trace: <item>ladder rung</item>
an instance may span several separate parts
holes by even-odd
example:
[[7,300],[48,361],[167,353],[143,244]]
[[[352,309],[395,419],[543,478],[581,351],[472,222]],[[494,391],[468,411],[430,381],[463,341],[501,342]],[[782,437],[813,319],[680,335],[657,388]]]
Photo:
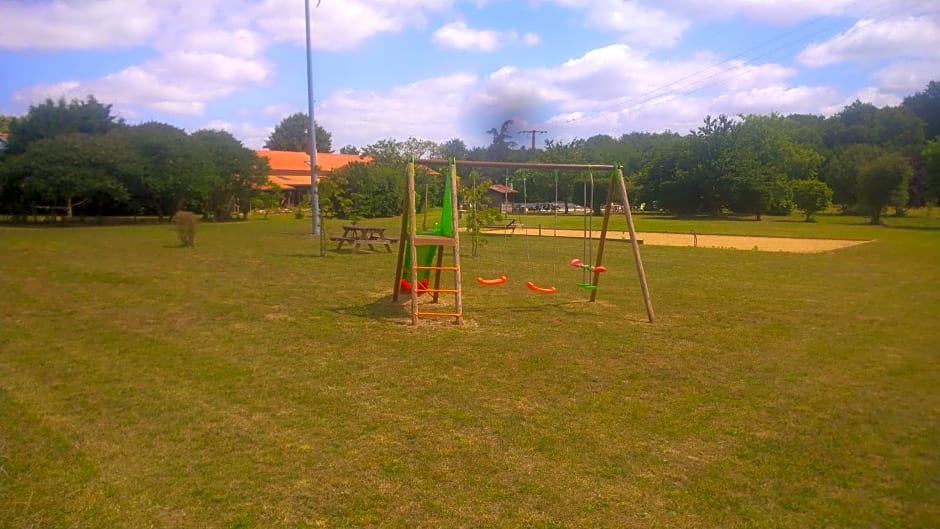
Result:
[[459,267],[453,266],[443,266],[439,267],[435,266],[418,266],[414,268],[417,270],[432,270],[453,271],[457,271]]
[[420,288],[416,291],[419,293],[453,293],[455,294],[461,292],[456,289],[442,289]]
[[419,317],[462,317],[462,313],[450,313],[428,312],[415,312],[415,315]]

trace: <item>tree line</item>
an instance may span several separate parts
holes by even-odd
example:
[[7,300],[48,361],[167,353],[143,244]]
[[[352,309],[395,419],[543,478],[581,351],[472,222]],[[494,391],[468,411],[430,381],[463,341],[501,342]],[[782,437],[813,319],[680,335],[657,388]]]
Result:
[[[346,144],[339,152],[371,159],[341,168],[320,183],[323,214],[340,218],[367,218],[399,214],[402,200],[404,165],[408,159],[430,157],[525,162],[621,164],[630,181],[634,204],[679,215],[734,213],[759,216],[801,210],[808,218],[834,204],[846,212],[865,214],[875,223],[889,206],[902,214],[905,208],[938,204],[940,187],[940,83],[932,80],[923,91],[907,96],[899,106],[879,108],[856,100],[831,117],[780,114],[705,117],[701,126],[687,134],[631,132],[616,138],[605,134],[566,142],[546,140],[542,149],[519,147],[514,140],[513,121],[507,120],[487,132],[493,137],[489,145],[470,148],[458,137],[441,144],[419,139],[383,139],[362,148]],[[0,209],[18,217],[40,208],[60,208],[69,216],[76,209],[94,214],[152,214],[163,217],[185,208],[222,221],[248,209],[253,198],[257,205],[276,205],[277,194],[266,194],[268,165],[226,132],[206,130],[189,133],[170,125],[154,122],[130,126],[112,116],[110,107],[90,97],[84,101],[49,101],[31,108],[26,116],[5,121],[10,136],[0,163]],[[463,176],[469,197],[496,181],[523,188],[528,202],[582,202],[591,179],[605,176],[584,172],[490,171]],[[308,151],[308,116],[299,112],[280,121],[264,145],[266,149]],[[442,180],[429,170],[418,170],[418,208],[441,203]],[[317,151],[332,152],[332,135],[316,124]],[[603,184],[593,192],[595,211],[607,200]]]
[[201,129],[191,134],[171,125],[153,122],[130,126],[112,115],[110,107],[90,97],[86,100],[51,101],[32,106],[26,116],[8,122],[9,137],[0,164],[0,206],[5,213],[24,220],[29,214],[46,213],[71,217],[75,215],[157,215],[161,220],[183,209],[199,212],[205,217],[227,220],[236,212],[247,213],[252,196],[268,182],[269,166],[227,132]]

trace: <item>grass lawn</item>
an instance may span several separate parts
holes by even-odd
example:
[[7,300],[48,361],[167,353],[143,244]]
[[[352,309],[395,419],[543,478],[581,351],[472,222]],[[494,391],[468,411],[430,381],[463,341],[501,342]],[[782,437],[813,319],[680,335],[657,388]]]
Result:
[[[866,226],[861,218],[821,216],[817,224],[770,217],[763,221],[640,217],[638,230],[869,239],[872,243],[828,253],[806,254],[646,246],[642,250],[658,322],[648,325],[628,245],[608,244],[598,303],[586,304],[578,271],[564,264],[583,252],[580,239],[486,236],[479,257],[464,259],[466,326],[439,323],[412,328],[405,304],[390,303],[396,254],[320,252],[307,220],[288,218],[199,226],[195,248],[181,248],[170,226],[0,229],[0,527],[221,527],[530,527],[535,528],[938,527],[940,508],[940,221],[886,218],[887,226]],[[557,285],[557,295],[536,295],[523,286],[526,280]],[[472,277],[504,274],[511,280],[501,287],[481,287]],[[396,231],[397,219],[378,221]]]

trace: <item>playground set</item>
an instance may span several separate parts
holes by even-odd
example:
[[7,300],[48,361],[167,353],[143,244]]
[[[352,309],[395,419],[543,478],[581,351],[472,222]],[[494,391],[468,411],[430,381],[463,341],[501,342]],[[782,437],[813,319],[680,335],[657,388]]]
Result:
[[[590,302],[595,302],[600,276],[608,269],[602,264],[606,238],[611,214],[614,210],[614,194],[619,188],[636,268],[649,322],[653,323],[654,315],[633,221],[626,185],[620,165],[601,165],[503,162],[427,159],[411,160],[407,166],[406,183],[399,250],[396,265],[393,301],[397,301],[403,291],[410,294],[412,325],[418,325],[420,319],[437,317],[452,318],[455,324],[463,323],[463,306],[458,217],[458,167],[481,167],[561,171],[566,170],[588,171],[591,175],[591,203],[593,203],[593,170],[610,170],[610,180],[596,255],[593,254],[591,224],[585,219],[585,245],[583,258],[570,259],[567,264],[582,271],[582,282],[577,285],[590,292]],[[444,192],[441,219],[429,230],[418,230],[416,222],[415,171],[416,164],[427,167],[447,167],[444,177]],[[430,294],[432,304],[438,303],[440,294],[454,295],[453,310],[433,312],[423,309],[427,304],[419,304],[419,295]],[[526,288],[540,294],[555,294],[557,290],[554,285],[544,286],[528,280]],[[496,286],[506,283],[508,277],[501,275],[493,278],[476,277],[476,283],[485,286]],[[442,273],[453,274],[453,287],[442,287]],[[445,264],[446,249],[450,249],[451,260]]]

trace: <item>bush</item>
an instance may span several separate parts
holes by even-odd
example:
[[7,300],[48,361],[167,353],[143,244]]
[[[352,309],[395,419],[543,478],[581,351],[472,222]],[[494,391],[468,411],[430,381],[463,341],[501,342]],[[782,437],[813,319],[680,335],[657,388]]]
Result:
[[194,239],[199,216],[195,213],[188,211],[179,211],[173,216],[172,221],[175,227],[180,240],[184,246],[194,246]]
[[792,182],[793,197],[797,208],[805,213],[805,218],[807,222],[812,221],[812,217],[816,212],[823,211],[831,204],[833,193],[832,189],[824,182],[813,179],[807,180],[799,180]]

